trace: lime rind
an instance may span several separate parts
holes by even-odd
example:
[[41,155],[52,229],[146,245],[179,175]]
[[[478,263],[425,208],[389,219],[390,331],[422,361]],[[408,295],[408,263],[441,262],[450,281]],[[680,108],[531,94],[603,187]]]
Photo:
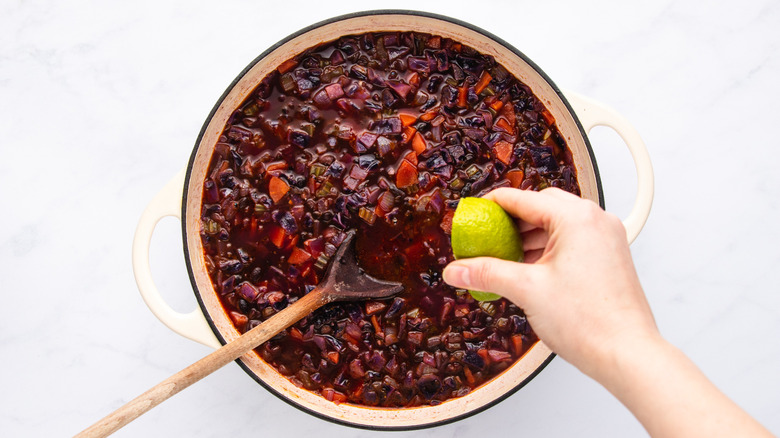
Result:
[[[514,261],[523,261],[522,241],[514,221],[496,202],[481,198],[466,197],[460,200],[453,217],[451,236],[453,255],[457,259],[485,256]],[[478,301],[493,301],[502,297],[493,293],[469,290],[470,294]]]

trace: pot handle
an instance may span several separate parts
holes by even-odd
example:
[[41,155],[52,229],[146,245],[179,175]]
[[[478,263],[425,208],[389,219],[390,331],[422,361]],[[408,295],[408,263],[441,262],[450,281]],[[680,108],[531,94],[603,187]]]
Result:
[[135,232],[132,251],[132,262],[135,279],[141,295],[146,304],[155,316],[165,325],[178,334],[212,348],[219,348],[221,344],[214,335],[202,312],[198,309],[186,314],[175,311],[164,300],[160,294],[152,278],[149,260],[149,251],[151,238],[158,222],[164,217],[171,216],[181,219],[181,201],[186,169],[182,169],[174,178],[167,183],[148,205],[142,214]]
[[629,214],[623,221],[629,243],[634,241],[642,229],[648,218],[654,197],[654,177],[650,158],[645,145],[636,129],[621,115],[613,109],[597,101],[573,92],[564,92],[565,96],[574,110],[587,133],[596,126],[606,126],[618,133],[625,143],[631,154],[634,162],[637,175],[637,193],[634,205]]

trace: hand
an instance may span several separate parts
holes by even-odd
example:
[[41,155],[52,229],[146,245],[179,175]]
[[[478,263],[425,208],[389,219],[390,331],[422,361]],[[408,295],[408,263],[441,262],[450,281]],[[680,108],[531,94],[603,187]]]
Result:
[[530,324],[541,340],[562,357],[602,384],[630,409],[652,437],[693,437],[772,436],[769,432],[731,401],[710,382],[687,357],[660,336],[634,268],[622,222],[593,203],[557,189],[534,192],[502,188],[484,196],[498,203],[507,211],[520,219],[526,263],[519,263],[484,257],[453,261],[443,272],[444,280],[453,286],[499,293],[523,308]]
[[453,261],[443,272],[444,280],[453,286],[499,293],[523,308],[534,331],[551,349],[587,374],[592,375],[600,368],[600,362],[609,360],[610,350],[635,342],[637,338],[660,337],[634,268],[622,223],[617,217],[604,211],[596,204],[555,188],[536,192],[502,188],[488,193],[485,198],[495,201],[510,214],[519,218],[526,263],[519,263],[484,257]]

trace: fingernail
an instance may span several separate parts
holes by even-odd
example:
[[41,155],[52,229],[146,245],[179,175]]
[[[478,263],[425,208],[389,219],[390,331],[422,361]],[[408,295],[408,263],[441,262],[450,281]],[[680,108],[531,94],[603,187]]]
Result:
[[443,273],[443,278],[445,282],[451,285],[456,287],[467,288],[470,286],[470,278],[469,269],[465,267],[457,265],[450,265],[446,267]]

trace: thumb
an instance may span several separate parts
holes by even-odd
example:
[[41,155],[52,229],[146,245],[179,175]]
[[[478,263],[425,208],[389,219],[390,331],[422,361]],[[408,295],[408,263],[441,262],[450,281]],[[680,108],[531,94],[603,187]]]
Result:
[[524,299],[524,292],[533,276],[536,266],[489,257],[476,257],[454,261],[445,268],[442,275],[445,282],[455,287],[496,293],[509,299],[522,307]]

